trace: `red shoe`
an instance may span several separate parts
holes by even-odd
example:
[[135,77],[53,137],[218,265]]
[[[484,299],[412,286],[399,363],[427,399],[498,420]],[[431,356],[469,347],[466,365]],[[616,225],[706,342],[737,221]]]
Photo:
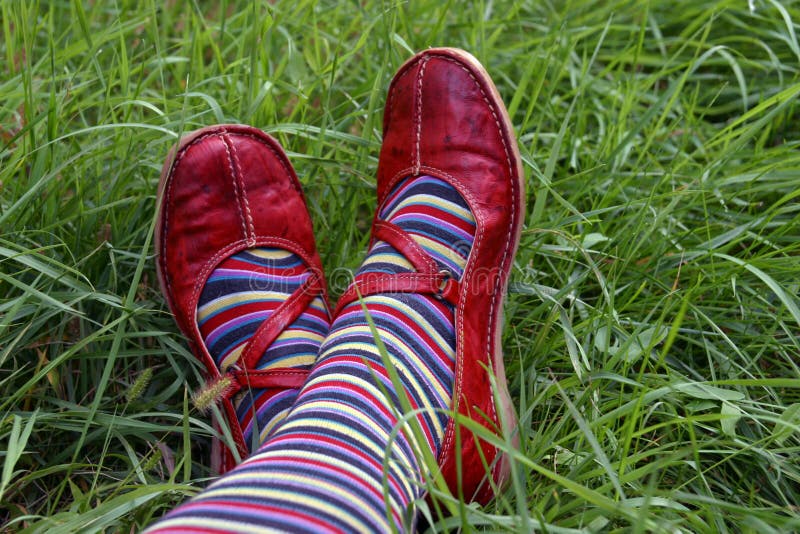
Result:
[[[524,216],[524,185],[521,161],[509,116],[488,74],[473,56],[456,48],[429,49],[413,57],[401,67],[390,85],[384,116],[383,131],[384,137],[378,168],[378,207],[372,230],[372,239],[388,242],[414,266],[418,273],[398,275],[371,273],[357,277],[353,286],[339,300],[337,311],[362,295],[390,292],[412,292],[433,294],[452,303],[455,309],[456,349],[453,401],[459,412],[497,433],[517,423],[507,386],[500,343],[503,303],[512,262],[518,245]],[[476,221],[475,238],[461,280],[455,280],[445,271],[439,272],[434,261],[401,228],[377,220],[377,215],[393,187],[403,178],[428,174],[451,184],[468,204]],[[493,497],[493,487],[501,487],[509,476],[509,465],[505,455],[452,420],[446,429],[438,463],[452,494],[484,504]],[[488,483],[486,466],[491,466],[492,483]],[[490,372],[494,375],[496,390],[491,387]]]
[[[472,55],[459,49],[442,48],[423,51],[405,63],[392,80],[388,93],[383,125],[383,142],[378,169],[378,206],[396,183],[407,176],[425,174],[440,178],[456,188],[469,205],[477,224],[475,238],[463,275],[459,282],[443,279],[438,289],[444,298],[451,299],[456,309],[456,362],[453,401],[459,412],[497,432],[501,429],[501,416],[506,426],[515,424],[516,418],[506,382],[500,338],[503,322],[503,305],[509,274],[520,237],[525,212],[523,171],[515,137],[509,116],[493,83],[484,68]],[[484,461],[491,467],[494,487],[502,487],[510,472],[506,456],[498,457],[498,450],[462,427],[458,429],[452,419],[446,429],[438,463],[452,493],[485,505],[493,496],[493,484],[488,484]],[[488,370],[494,374],[497,388],[493,391]],[[460,449],[456,448],[459,433]]]
[[[201,129],[184,138],[170,154],[163,168],[159,189],[159,210],[155,236],[158,278],[169,306],[181,330],[189,340],[193,353],[204,363],[210,381],[220,380],[223,376],[203,342],[196,318],[199,297],[209,275],[223,260],[240,251],[259,246],[281,248],[300,256],[312,275],[261,324],[246,346],[239,360],[223,375],[231,378],[231,386],[224,391],[221,403],[240,457],[245,458],[249,453],[231,398],[244,388],[300,388],[309,372],[295,369],[254,370],[259,358],[280,333],[300,316],[314,298],[320,296],[327,302],[324,278],[304,197],[295,173],[278,142],[258,129],[239,125],[221,125]],[[212,467],[220,474],[236,465],[234,453],[215,439],[212,450]]]

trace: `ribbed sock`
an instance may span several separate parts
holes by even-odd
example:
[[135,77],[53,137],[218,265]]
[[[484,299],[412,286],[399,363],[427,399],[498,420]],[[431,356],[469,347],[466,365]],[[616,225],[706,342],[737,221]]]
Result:
[[[410,503],[422,495],[423,468],[419,463],[413,447],[428,447],[437,457],[448,418],[446,411],[451,404],[455,350],[453,306],[432,296],[396,293],[366,296],[364,302],[402,382],[403,392],[421,412],[417,420],[425,436],[425,443],[413,443],[408,431],[392,432],[398,424],[399,396],[388,376],[360,302],[353,302],[340,312],[320,350],[320,356],[291,413],[260,450],[197,497],[173,511],[153,532],[192,532],[278,530],[301,532],[387,532],[394,526],[403,531],[410,524],[406,512]],[[447,183],[429,176],[405,179],[392,192],[379,216],[403,228],[440,266],[460,278],[476,231],[474,220],[462,197]],[[378,241],[371,249],[359,272],[375,271],[397,273],[413,271],[411,264],[389,245]],[[388,504],[384,496],[384,483],[388,494]]]
[[[212,272],[200,296],[197,314],[198,325],[209,352],[223,371],[237,362],[244,348],[260,325],[310,276],[308,269],[295,254],[278,248],[255,248],[240,252],[226,259]],[[257,366],[261,370],[280,368],[309,369],[316,360],[320,345],[328,331],[330,321],[325,303],[319,296],[275,341],[263,354]],[[294,404],[299,388],[281,390],[261,388],[242,392],[234,398],[234,405],[243,430],[245,441],[251,450],[256,450]]]

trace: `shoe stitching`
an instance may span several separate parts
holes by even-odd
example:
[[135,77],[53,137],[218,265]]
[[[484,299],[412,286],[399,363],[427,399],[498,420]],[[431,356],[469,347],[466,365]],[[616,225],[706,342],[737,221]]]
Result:
[[242,192],[242,199],[244,206],[248,232],[247,237],[249,242],[253,241],[255,235],[254,224],[247,193],[244,182],[243,173],[236,146],[231,142],[229,136],[225,135],[226,142],[230,147],[230,155],[232,155],[233,162],[236,172],[236,177],[240,183],[239,186]]
[[428,274],[426,273],[413,272],[409,273],[398,273],[386,274],[387,277],[391,277],[393,279],[401,279],[405,278],[412,279],[421,279],[423,280],[428,279],[433,280],[437,280],[440,275],[438,273]]
[[234,194],[237,200],[236,204],[242,228],[242,232],[245,238],[249,240],[248,232],[245,219],[242,208],[242,201],[244,196],[244,192],[240,192],[239,181],[241,178],[237,176],[233,166],[233,160],[231,142],[227,134],[227,131],[224,130],[220,136],[224,144],[227,157],[228,168],[232,179]]
[[414,118],[413,123],[416,129],[415,136],[415,149],[412,158],[414,170],[413,175],[419,175],[420,162],[421,158],[420,149],[422,125],[422,92],[425,69],[429,60],[429,56],[422,59],[418,72],[416,84],[415,101]]
[[273,375],[282,376],[306,375],[311,372],[307,369],[296,369],[278,368],[276,369],[249,369],[246,371],[252,375],[259,375],[261,374],[273,376]]

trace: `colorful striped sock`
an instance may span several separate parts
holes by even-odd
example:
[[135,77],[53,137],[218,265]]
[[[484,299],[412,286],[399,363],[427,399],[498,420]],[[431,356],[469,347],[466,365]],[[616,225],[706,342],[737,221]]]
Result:
[[[176,509],[150,532],[251,531],[273,529],[301,532],[386,532],[395,527],[403,531],[414,521],[407,514],[410,503],[422,496],[422,469],[413,448],[426,446],[438,456],[452,395],[455,343],[453,308],[446,302],[427,295],[398,293],[370,295],[363,299],[405,390],[414,407],[423,410],[417,418],[427,443],[413,443],[406,432],[392,433],[398,422],[399,401],[359,302],[353,302],[340,312],[320,350],[320,356],[291,413],[260,450],[187,504]],[[404,180],[393,191],[379,215],[409,232],[440,266],[460,278],[475,232],[475,222],[464,200],[451,186],[440,180],[426,176]],[[387,243],[375,242],[359,272],[413,272],[411,264]]]
[[[310,276],[308,269],[295,254],[279,248],[255,248],[240,252],[226,259],[212,272],[200,296],[197,314],[198,325],[209,352],[223,372],[237,361],[247,343],[261,324]],[[329,328],[330,320],[326,305],[321,297],[317,297],[311,304],[275,341],[263,354],[256,369],[294,368],[309,369],[316,359],[319,348]],[[299,389],[253,389],[239,393],[234,399],[234,406],[243,430],[245,441],[251,450],[256,450],[286,414],[295,401]]]

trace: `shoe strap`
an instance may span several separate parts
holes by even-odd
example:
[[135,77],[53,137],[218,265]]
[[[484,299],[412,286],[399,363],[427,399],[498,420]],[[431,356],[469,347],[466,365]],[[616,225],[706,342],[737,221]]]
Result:
[[205,389],[209,389],[216,383],[227,381],[227,386],[218,395],[215,402],[231,399],[242,390],[263,389],[269,388],[276,389],[300,389],[311,371],[305,369],[283,368],[275,368],[277,369],[259,370],[238,369],[228,371],[223,375],[206,383]]
[[377,240],[384,241],[402,255],[412,265],[416,272],[391,274],[378,272],[367,272],[359,274],[339,299],[333,317],[338,315],[344,307],[366,296],[384,293],[418,293],[432,295],[453,305],[457,305],[460,285],[449,270],[440,270],[437,263],[413,238],[406,230],[388,221],[376,220],[372,227],[372,243]]
[[445,301],[455,306],[457,304],[460,286],[458,281],[454,279],[449,271],[444,270],[432,274],[422,273],[404,273],[392,274],[369,272],[358,275],[350,286],[339,299],[334,316],[338,315],[345,306],[366,296],[384,293],[415,293],[428,294]]
[[424,273],[429,274],[436,273],[439,269],[437,264],[425,250],[402,228],[390,222],[379,220],[373,225],[373,240],[381,240],[387,243],[404,256],[418,273]]
[[283,331],[296,321],[311,303],[316,298],[322,294],[323,288],[322,281],[319,273],[312,271],[310,276],[284,301],[272,313],[256,330],[244,348],[236,366],[252,373],[264,353]]
[[306,369],[282,368],[263,370],[255,369],[262,355],[284,330],[296,321],[314,299],[323,294],[323,283],[319,273],[312,271],[311,275],[261,324],[245,346],[237,362],[224,372],[222,376],[230,378],[231,383],[222,394],[222,398],[229,399],[242,390],[270,388],[289,389],[301,388],[310,371]]
[[291,389],[296,389],[301,387],[309,374],[309,370],[285,368],[278,368],[266,370],[240,370],[232,371],[228,373],[232,380],[231,386],[225,393],[226,398],[230,398],[243,389],[261,389],[268,388]]

